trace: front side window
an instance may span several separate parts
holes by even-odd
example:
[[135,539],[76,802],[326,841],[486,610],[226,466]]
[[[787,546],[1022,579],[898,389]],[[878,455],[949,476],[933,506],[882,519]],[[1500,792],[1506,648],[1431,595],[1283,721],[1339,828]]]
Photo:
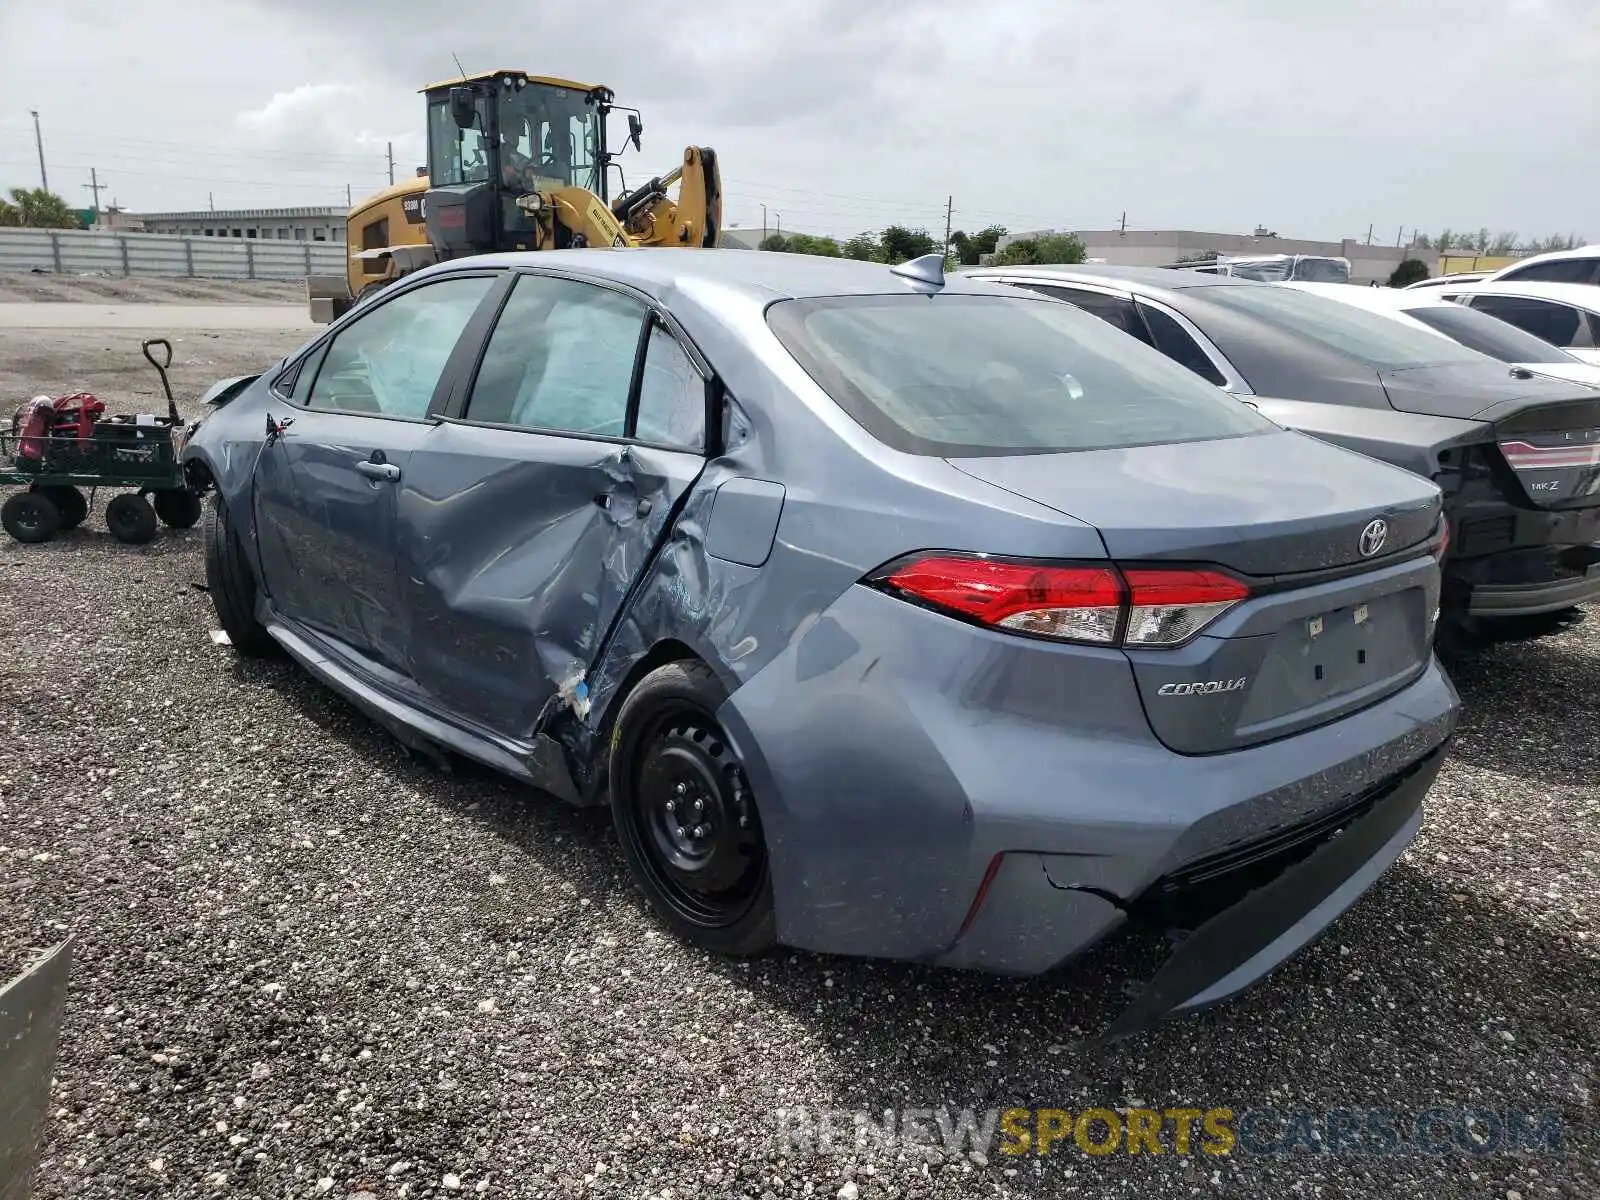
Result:
[[446,279],[411,290],[373,308],[335,335],[311,386],[307,403],[310,408],[414,419],[424,418],[449,357],[476,308],[495,281],[491,276]]
[[1025,297],[948,295],[874,295],[779,301],[767,309],[774,334],[833,401],[881,442],[907,453],[943,456],[974,456],[1074,451],[1243,436],[1277,429],[1271,422],[1147,346],[1142,346],[1077,307]]
[[490,338],[464,414],[466,420],[528,429],[613,438],[626,437],[627,409],[637,351],[646,310],[639,301],[584,282],[528,274],[519,278]]
[[472,128],[462,129],[457,125],[447,98],[429,104],[428,115],[429,145],[429,184],[435,187],[487,181],[489,177],[488,148],[485,131],[487,127],[487,107],[483,98],[479,97],[476,104],[476,119]]
[[1409,327],[1384,315],[1365,311],[1341,302],[1290,288],[1222,285],[1204,289],[1202,301],[1255,317],[1299,337],[1303,337],[1380,368],[1393,369],[1431,365],[1481,363],[1481,357],[1466,348],[1424,330]]

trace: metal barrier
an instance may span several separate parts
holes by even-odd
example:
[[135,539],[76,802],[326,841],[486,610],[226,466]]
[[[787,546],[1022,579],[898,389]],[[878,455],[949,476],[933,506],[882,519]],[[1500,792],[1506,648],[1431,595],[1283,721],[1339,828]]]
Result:
[[193,237],[129,232],[27,229],[0,229],[0,273],[40,271],[55,274],[104,274],[116,276],[154,276],[235,279],[300,280],[315,274],[344,274],[347,266],[345,245],[341,243]]
[[0,988],[0,1200],[25,1200],[31,1193],[39,1155],[39,1142],[46,1116],[70,966],[71,943],[70,939],[51,949],[16,978]]

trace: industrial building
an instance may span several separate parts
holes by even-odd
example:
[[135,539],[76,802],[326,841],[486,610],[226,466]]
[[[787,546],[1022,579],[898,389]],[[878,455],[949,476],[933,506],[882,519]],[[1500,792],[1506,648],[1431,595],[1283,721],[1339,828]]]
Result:
[[197,237],[223,237],[289,241],[343,243],[348,209],[340,207],[320,206],[129,214],[122,215],[125,221],[136,222],[143,231]]

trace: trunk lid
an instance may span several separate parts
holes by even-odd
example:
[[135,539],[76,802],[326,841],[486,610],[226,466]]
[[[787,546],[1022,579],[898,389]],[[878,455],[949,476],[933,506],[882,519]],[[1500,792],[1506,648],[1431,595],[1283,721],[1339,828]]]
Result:
[[[1274,739],[1329,722],[1388,696],[1414,679],[1428,664],[1439,593],[1439,565],[1425,549],[1438,525],[1441,497],[1431,481],[1293,432],[1120,450],[949,460],[959,470],[1089,523],[1099,530],[1111,558],[1121,565],[1218,565],[1243,578],[1253,593],[1180,647],[1125,649],[1153,732],[1170,749],[1185,754],[1217,753]],[[1363,554],[1362,535],[1377,520],[1387,523],[1387,537],[1377,554]]]
[[1273,432],[1254,436],[1108,450],[947,460],[965,473],[1065,513],[1098,529],[1112,559],[1145,561],[1172,560],[1215,563],[1250,576],[1272,576],[1337,568],[1364,561],[1360,534],[1376,518],[1388,526],[1382,557],[1429,539],[1437,525],[1441,505],[1436,485],[1383,463],[1291,431]]
[[1394,408],[1400,411],[1480,420],[1492,426],[1500,458],[1520,493],[1514,499],[1549,510],[1600,505],[1600,394],[1582,385],[1548,378],[1520,379],[1508,375],[1491,388],[1477,367],[1432,367],[1381,372],[1380,378]]

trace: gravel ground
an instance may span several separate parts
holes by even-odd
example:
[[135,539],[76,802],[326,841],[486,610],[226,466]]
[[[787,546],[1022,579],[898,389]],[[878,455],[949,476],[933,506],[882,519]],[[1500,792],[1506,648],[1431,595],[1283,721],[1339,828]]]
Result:
[[0,302],[164,303],[172,304],[273,302],[300,303],[305,299],[304,281],[194,279],[95,275],[61,275],[28,273],[0,273]]
[[[216,645],[196,533],[165,534],[145,549],[114,545],[95,516],[81,532],[41,548],[0,541],[0,623],[10,633],[0,674],[0,962],[71,931],[79,938],[38,1194],[43,1197],[448,1195],[671,1197],[1261,1196],[1592,1197],[1600,1193],[1595,1071],[1600,1047],[1600,779],[1600,620],[1540,644],[1500,648],[1457,674],[1468,715],[1414,848],[1325,937],[1252,992],[1219,1009],[1081,1056],[1064,1045],[1119,1006],[1090,969],[1023,982],[785,953],[748,965],[715,962],[660,933],[624,875],[605,814],[569,810],[475,769],[440,776],[289,665],[245,663]],[[1560,1111],[1563,1154],[1087,1156],[1069,1145],[1047,1158],[958,1158],[894,1148],[818,1158],[774,1148],[778,1107],[944,1106],[1385,1108],[1409,1115],[1435,1106]],[[60,335],[25,348],[33,384],[0,366],[0,395],[87,384],[121,406],[149,407],[148,367],[110,374],[104,336]],[[282,353],[293,335],[180,342],[179,386],[189,391]]]

